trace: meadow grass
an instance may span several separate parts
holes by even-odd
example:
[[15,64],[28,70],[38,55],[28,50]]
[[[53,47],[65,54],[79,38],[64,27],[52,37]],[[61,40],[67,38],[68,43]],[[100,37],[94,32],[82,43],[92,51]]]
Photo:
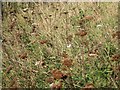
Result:
[[120,68],[119,61],[120,63],[120,51],[118,47],[117,30],[118,32],[118,3],[107,3],[103,2],[99,3],[70,3],[63,2],[59,3],[2,3],[2,23],[3,51],[2,70],[3,68],[2,77],[2,87],[22,87],[53,88],[73,88],[80,87],[78,88],[89,87],[97,87],[95,88],[103,87],[118,88],[120,83],[119,81],[120,79],[118,75]]

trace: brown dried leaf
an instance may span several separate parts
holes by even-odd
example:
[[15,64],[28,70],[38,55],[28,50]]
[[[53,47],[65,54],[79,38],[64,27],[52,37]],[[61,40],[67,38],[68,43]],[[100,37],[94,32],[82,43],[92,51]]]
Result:
[[81,36],[82,37],[88,34],[87,33],[87,32],[83,30],[80,31],[74,34],[77,36]]
[[59,70],[56,69],[51,72],[53,77],[56,79],[61,79],[63,77],[63,73]]
[[47,40],[42,40],[41,39],[40,44],[45,44],[49,41]]
[[62,63],[63,65],[68,67],[72,66],[72,60],[68,58],[64,58],[62,61]]

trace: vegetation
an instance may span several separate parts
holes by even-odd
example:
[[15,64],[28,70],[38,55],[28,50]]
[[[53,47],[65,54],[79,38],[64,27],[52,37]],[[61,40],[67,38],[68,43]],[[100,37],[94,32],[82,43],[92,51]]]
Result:
[[93,88],[105,87],[116,88],[120,87],[120,79],[119,75],[120,67],[120,51],[118,45],[118,41],[120,33],[118,30],[118,3],[107,3],[103,2],[99,3],[93,3],[89,2],[83,3],[69,3],[65,2],[57,3],[13,3],[7,3],[3,2],[2,5],[2,32],[3,44],[2,48],[3,52],[2,68],[3,70],[2,75],[2,87],[10,87],[17,88],[22,87],[29,88],[33,87],[42,88]]

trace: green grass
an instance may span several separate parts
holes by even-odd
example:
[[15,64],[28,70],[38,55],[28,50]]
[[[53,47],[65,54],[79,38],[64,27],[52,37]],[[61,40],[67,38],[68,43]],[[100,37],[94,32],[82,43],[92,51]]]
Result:
[[[117,31],[118,23],[117,25],[118,15],[118,3],[83,3],[79,3],[3,3],[2,12],[2,22],[3,28],[2,32],[3,42],[3,57],[2,64],[3,62],[2,85],[4,87],[29,87],[46,88],[50,88],[50,84],[45,80],[50,77],[54,77],[51,72],[52,70],[57,69],[61,71],[61,72],[65,74],[69,73],[68,77],[64,80],[60,79],[54,81],[54,83],[58,83],[62,82],[62,88],[67,88],[86,87],[86,85],[90,83],[94,85],[94,87],[105,87],[118,88],[120,83],[116,78],[119,78],[118,73],[119,75],[119,69],[118,71],[120,55],[116,61],[111,60],[112,56],[116,54],[120,54],[120,50],[118,48],[118,42],[117,37],[113,38],[112,35]],[[61,55],[66,52],[68,56],[67,58],[71,59],[73,61],[73,65],[71,67],[67,67],[63,65],[62,61],[65,58]],[[88,34],[84,36],[76,35],[81,29],[84,29]],[[93,57],[88,55],[91,51],[93,55],[95,50],[95,54]],[[92,17],[92,19],[85,19],[86,15]],[[38,65],[34,65],[39,61],[40,62]],[[64,67],[68,70],[63,70]]]

